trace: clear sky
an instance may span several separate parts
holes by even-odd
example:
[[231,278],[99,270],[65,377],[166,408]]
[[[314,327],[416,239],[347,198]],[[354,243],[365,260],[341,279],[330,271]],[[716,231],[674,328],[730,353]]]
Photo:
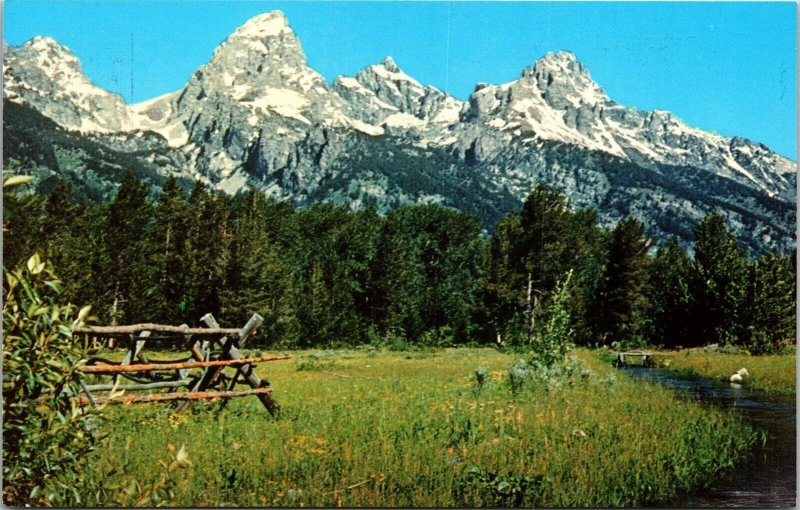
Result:
[[372,2],[81,0],[5,0],[4,40],[15,46],[36,35],[49,35],[72,49],[81,60],[88,76],[100,86],[122,94],[129,102],[138,102],[181,88],[195,69],[208,61],[215,47],[240,25],[254,15],[276,9],[283,10],[300,39],[311,66],[331,81],[339,74],[352,74],[390,54],[413,77],[465,100],[477,82],[502,83],[518,78],[520,71],[548,51],[572,50],[613,100],[637,108],[669,110],[692,125],[725,135],[742,135],[796,160],[797,151],[797,32],[795,3],[740,2],[683,3],[517,2]]

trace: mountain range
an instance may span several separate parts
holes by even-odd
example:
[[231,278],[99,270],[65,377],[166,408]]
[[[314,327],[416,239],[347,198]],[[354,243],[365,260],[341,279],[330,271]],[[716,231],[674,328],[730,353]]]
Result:
[[83,73],[78,57],[52,38],[36,37],[18,47],[4,46],[4,163],[16,163],[38,178],[38,188],[47,193],[57,179],[69,179],[88,197],[99,199],[113,194],[124,170],[131,170],[156,189],[172,174],[188,187],[196,179],[232,195],[252,185],[272,197],[302,206],[327,200],[357,208],[373,206],[382,212],[411,203],[438,203],[479,214],[487,228],[520,203],[539,180],[565,191],[573,207],[597,207],[602,225],[612,225],[629,214],[644,220],[649,235],[659,238],[674,234],[686,247],[691,243],[693,225],[710,212],[719,211],[750,252],[792,248],[795,234],[796,163],[755,142],[739,137],[727,137],[692,128],[665,110],[643,111],[615,103],[571,52],[547,53],[510,83],[495,85],[480,83],[465,102],[409,76],[389,57],[350,76],[340,76],[330,84],[308,64],[300,42],[282,12],[274,11],[251,18],[216,48],[209,62],[193,72],[183,89],[131,106],[121,96],[98,87]]

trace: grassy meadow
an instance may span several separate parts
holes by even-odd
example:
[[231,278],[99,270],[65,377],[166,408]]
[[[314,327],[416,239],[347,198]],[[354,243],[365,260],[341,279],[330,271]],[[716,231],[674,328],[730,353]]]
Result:
[[[96,476],[121,493],[147,494],[148,487],[159,487],[163,504],[186,506],[516,506],[577,507],[632,506],[671,502],[682,493],[699,489],[746,454],[757,435],[733,416],[674,398],[668,391],[654,385],[632,381],[587,350],[575,350],[571,371],[559,377],[509,382],[509,368],[519,356],[491,350],[463,348],[427,352],[351,351],[298,351],[292,360],[260,365],[259,372],[270,379],[283,410],[279,419],[272,419],[253,396],[233,400],[222,410],[220,403],[196,403],[183,415],[170,416],[165,405],[108,406],[103,431],[109,435],[95,462]],[[113,490],[93,504],[115,505]],[[174,457],[182,458],[182,467],[164,471]]]
[[796,391],[796,354],[793,349],[791,353],[753,356],[742,353],[728,353],[699,348],[679,351],[663,351],[655,358],[659,365],[670,370],[681,372],[687,375],[710,378],[726,382],[734,372],[745,367],[749,373],[742,383],[743,385],[777,395],[794,396]]

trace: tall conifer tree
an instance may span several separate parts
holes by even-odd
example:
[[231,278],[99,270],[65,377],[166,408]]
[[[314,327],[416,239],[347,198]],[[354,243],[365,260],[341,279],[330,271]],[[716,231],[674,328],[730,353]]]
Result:
[[660,245],[650,267],[650,283],[648,295],[651,305],[651,341],[670,347],[678,345],[686,345],[690,342],[687,322],[691,309],[691,300],[690,283],[692,267],[691,260],[673,236]]
[[608,259],[600,293],[600,337],[604,343],[625,340],[642,341],[646,316],[649,306],[645,293],[648,286],[648,251],[650,244],[644,235],[644,228],[639,220],[629,217],[621,221],[612,231],[608,249]]
[[731,232],[726,229],[723,216],[711,213],[695,229],[695,253],[691,286],[694,304],[691,325],[695,343],[741,343],[745,337],[744,307],[747,288],[748,263],[743,250]]

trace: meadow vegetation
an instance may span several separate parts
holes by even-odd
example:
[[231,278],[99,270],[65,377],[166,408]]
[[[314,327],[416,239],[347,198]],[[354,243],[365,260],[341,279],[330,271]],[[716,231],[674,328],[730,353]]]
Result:
[[661,367],[691,376],[712,378],[726,383],[732,374],[742,368],[746,368],[749,374],[741,384],[747,387],[778,395],[794,396],[796,392],[796,354],[793,348],[784,353],[756,356],[734,350],[727,352],[714,349],[698,348],[679,351],[662,351],[657,358]]
[[682,493],[704,486],[746,454],[757,435],[733,416],[676,399],[666,390],[619,376],[591,350],[579,350],[565,363],[548,368],[521,360],[519,354],[466,348],[409,352],[374,350],[295,352],[295,359],[258,368],[271,379],[284,410],[278,419],[269,418],[256,399],[236,399],[223,408],[220,404],[196,404],[186,414],[168,417],[166,407],[128,406],[107,409],[107,442],[96,459],[94,476],[115,487],[164,485],[159,460],[183,447],[185,467],[169,473],[170,504],[185,506],[545,506],[630,506],[669,502]]

